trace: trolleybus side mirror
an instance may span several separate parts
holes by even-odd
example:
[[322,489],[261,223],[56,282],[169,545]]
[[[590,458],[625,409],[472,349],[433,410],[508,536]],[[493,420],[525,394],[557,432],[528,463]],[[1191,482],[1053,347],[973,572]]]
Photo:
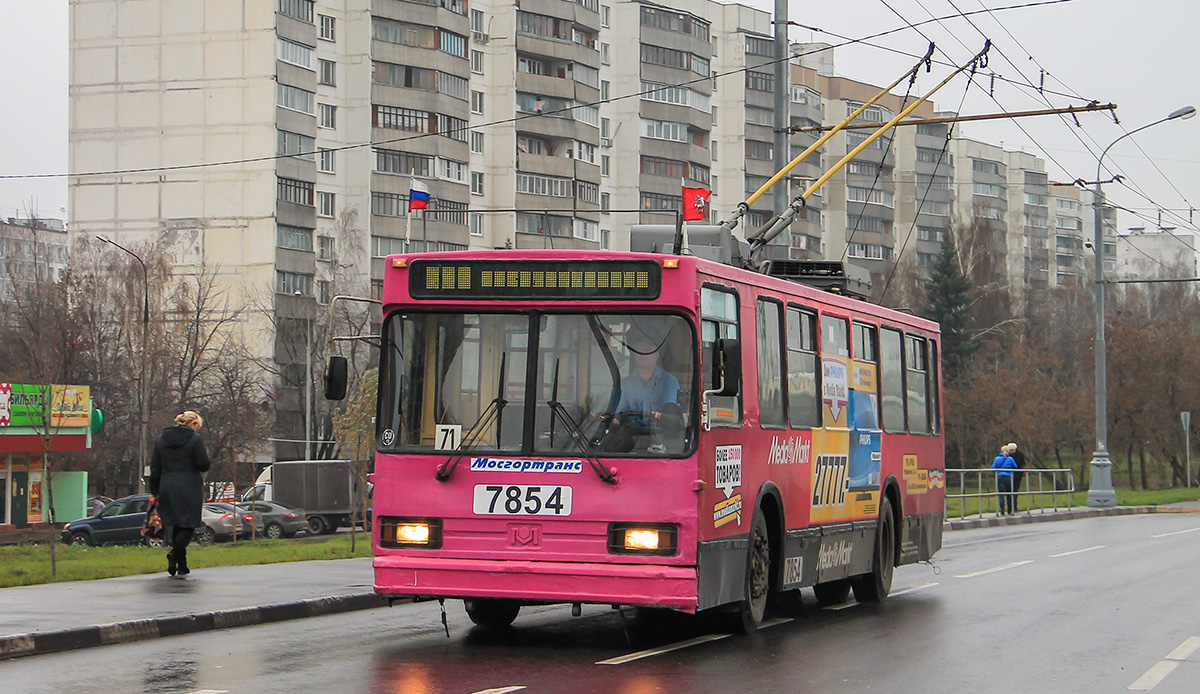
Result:
[[342,400],[346,397],[348,376],[348,362],[345,356],[331,356],[324,376],[325,398],[329,400]]
[[715,346],[713,384],[720,384],[720,390],[711,394],[724,397],[739,395],[742,375],[739,340],[723,338],[716,341]]

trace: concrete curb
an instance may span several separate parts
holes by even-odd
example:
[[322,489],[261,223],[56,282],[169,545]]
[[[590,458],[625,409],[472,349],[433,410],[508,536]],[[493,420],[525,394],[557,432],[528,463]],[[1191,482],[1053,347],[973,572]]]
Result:
[[314,598],[292,602],[112,623],[80,627],[56,631],[0,636],[0,660],[194,633],[212,630],[277,622],[388,606],[387,600],[371,592],[343,595]]
[[1044,513],[1019,513],[1015,515],[1000,517],[948,519],[943,524],[943,531],[962,530],[1048,522],[1106,516],[1117,516],[1159,513],[1200,513],[1200,508],[1170,508],[1158,506],[1140,506],[1138,507],[1123,507],[1097,508],[1083,507]]

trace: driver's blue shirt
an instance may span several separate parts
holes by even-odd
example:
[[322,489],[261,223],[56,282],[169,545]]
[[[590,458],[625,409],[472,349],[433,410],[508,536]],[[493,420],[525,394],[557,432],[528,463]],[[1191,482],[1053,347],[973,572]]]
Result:
[[650,413],[661,412],[666,403],[676,403],[679,389],[679,382],[677,378],[656,365],[655,370],[648,381],[643,381],[636,370],[621,379],[621,397],[615,412],[641,412]]

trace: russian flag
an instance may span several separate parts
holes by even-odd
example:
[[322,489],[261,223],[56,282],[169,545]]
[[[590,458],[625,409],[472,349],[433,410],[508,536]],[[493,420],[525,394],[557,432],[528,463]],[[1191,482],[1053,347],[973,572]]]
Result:
[[425,209],[428,205],[430,200],[430,192],[426,185],[420,180],[413,178],[411,182],[409,206],[409,211]]

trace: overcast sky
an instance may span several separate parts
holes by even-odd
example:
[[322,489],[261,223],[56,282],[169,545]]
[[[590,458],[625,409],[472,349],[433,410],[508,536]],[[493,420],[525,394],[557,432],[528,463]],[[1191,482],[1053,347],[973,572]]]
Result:
[[[1184,0],[1073,0],[1059,4],[975,15],[972,24],[961,18],[923,25],[918,29],[938,44],[942,60],[963,61],[982,47],[984,34],[993,40],[990,70],[1007,79],[1037,83],[1044,68],[1046,90],[1084,97],[1080,100],[1047,92],[1045,98],[997,80],[993,101],[981,87],[970,88],[960,111],[965,114],[1025,110],[1073,104],[1093,99],[1117,104],[1121,127],[1101,113],[1080,116],[1082,128],[1053,116],[1021,120],[1025,133],[1010,121],[963,124],[964,135],[1038,154],[1054,180],[1095,179],[1098,152],[1124,132],[1158,119],[1180,106],[1200,103],[1200,3]],[[64,0],[0,0],[0,24],[12,28],[0,44],[0,83],[5,99],[3,128],[0,132],[0,174],[59,173],[67,168],[68,3]],[[1186,227],[1189,207],[1200,205],[1200,118],[1161,124],[1118,144],[1104,160],[1146,196],[1122,185],[1108,185],[1105,192],[1119,205],[1137,209],[1152,218],[1149,224],[1123,212],[1120,226],[1154,226],[1157,206],[1174,209],[1177,216],[1164,216],[1164,225]],[[985,7],[980,0],[841,0],[831,3],[791,1],[790,20],[854,38],[906,26],[888,6],[913,23]],[[33,204],[43,216],[60,216],[67,203],[65,178],[0,180],[0,215],[10,216]],[[835,49],[837,73],[880,85],[889,83],[914,62],[912,58],[878,48],[855,45]],[[908,53],[923,53],[928,43],[916,30],[907,29],[876,40],[879,44]],[[952,81],[934,99],[939,109],[958,110],[966,79]],[[833,35],[792,27],[792,40],[842,42]],[[949,69],[935,65],[935,72],[918,80],[919,92],[934,86]],[[1019,4],[1020,0],[985,0],[991,8]],[[771,0],[752,0],[748,4],[770,10]]]

